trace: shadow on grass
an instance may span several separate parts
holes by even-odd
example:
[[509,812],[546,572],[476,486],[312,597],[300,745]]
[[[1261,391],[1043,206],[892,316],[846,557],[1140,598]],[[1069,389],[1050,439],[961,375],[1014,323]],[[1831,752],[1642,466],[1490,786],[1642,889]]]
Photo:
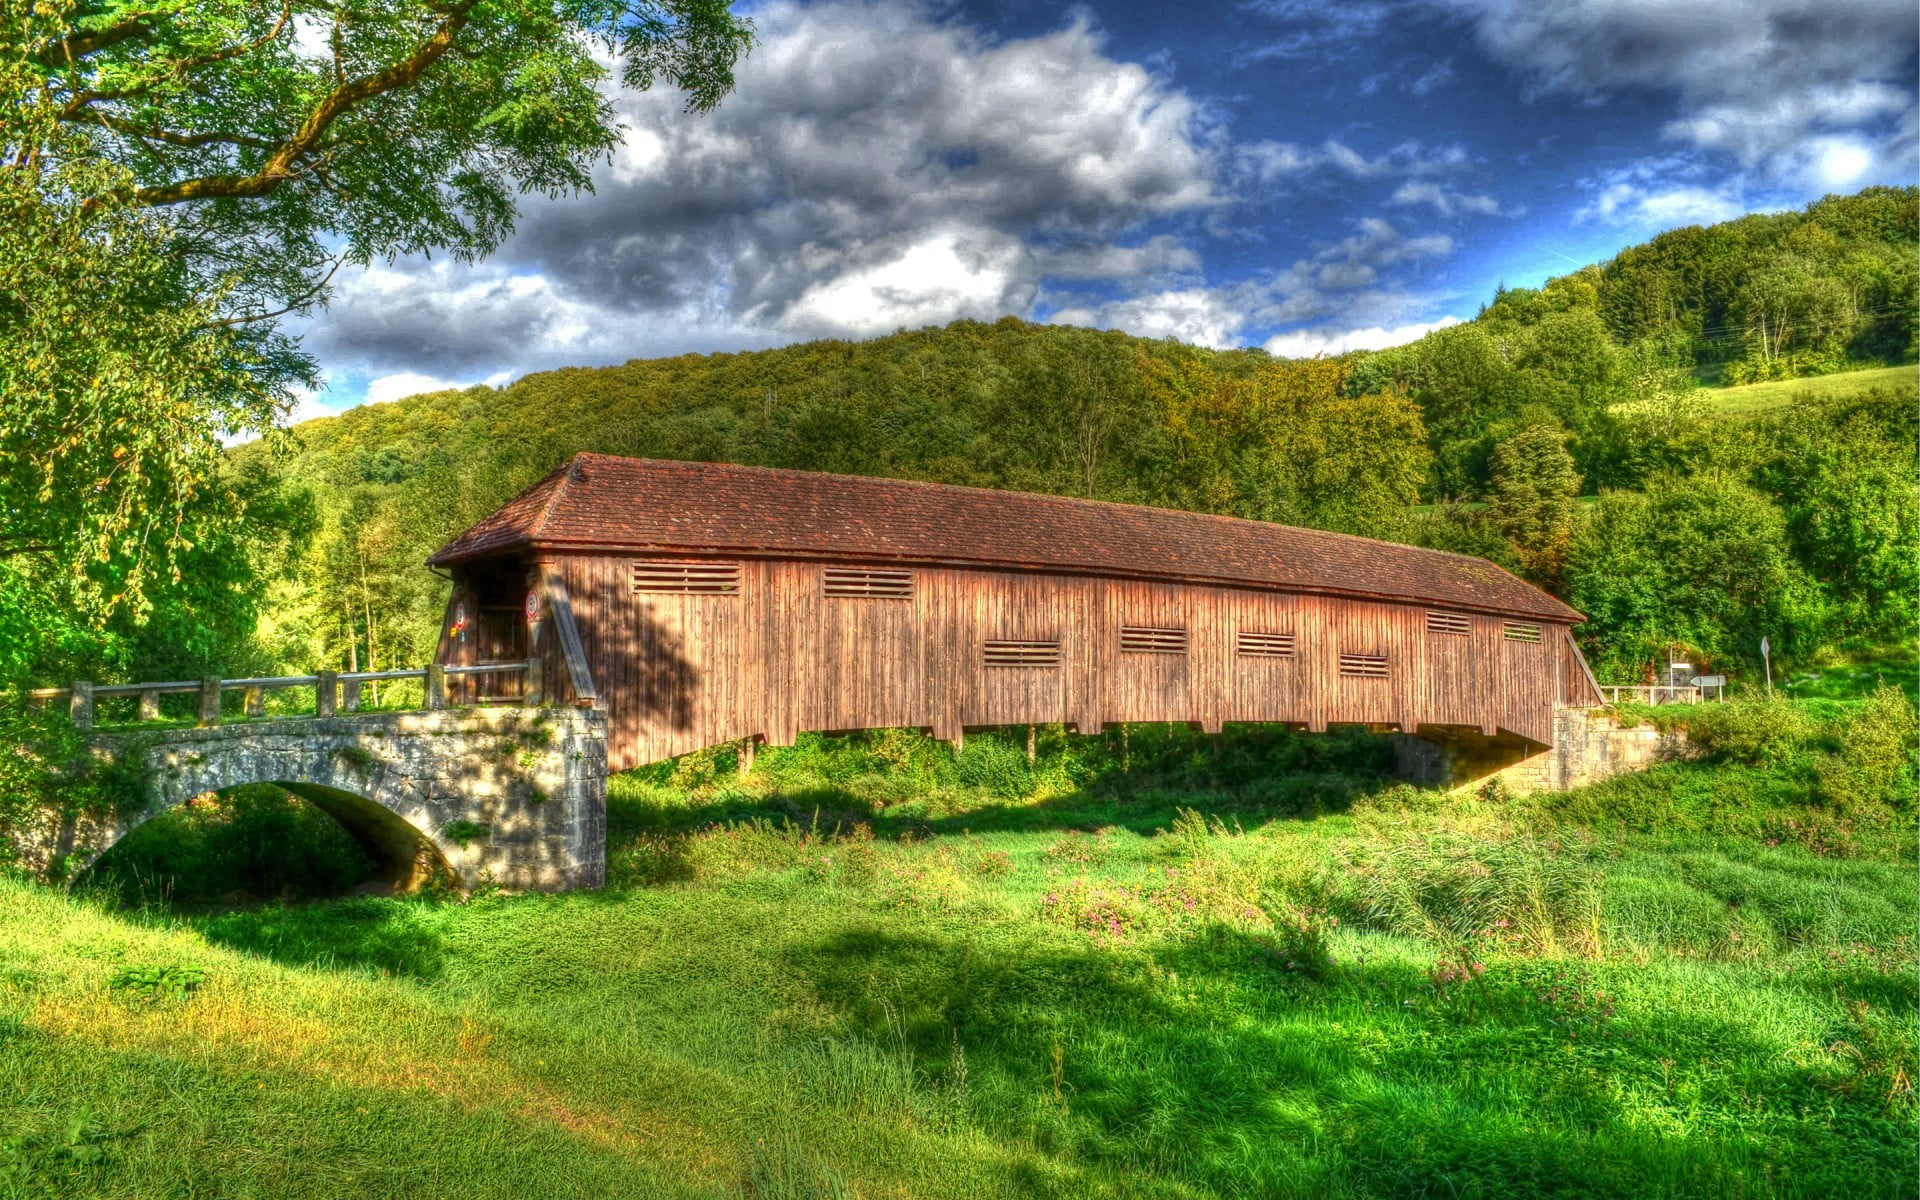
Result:
[[438,902],[426,898],[386,899],[365,898],[310,905],[240,910],[190,921],[193,927],[210,942],[290,966],[356,970],[426,980],[438,978],[446,964]]
[[1821,1088],[1743,1022],[1690,1011],[1680,997],[1625,1022],[1568,993],[1554,963],[1499,963],[1480,986],[1437,998],[1425,972],[1405,963],[1347,963],[1325,984],[1285,974],[1260,941],[1221,927],[1182,945],[1122,951],[1036,942],[1017,949],[924,928],[903,935],[870,926],[792,951],[787,967],[850,1032],[878,1044],[903,1044],[924,1077],[945,1083],[963,1060],[976,1121],[997,1135],[1121,1171],[1145,1170],[1229,1195],[1329,1194],[1634,1197],[1652,1195],[1896,1196],[1911,1164],[1911,1132],[1869,1104]]
[[1114,826],[1144,833],[1165,826],[1183,806],[1223,815],[1310,817],[1343,812],[1362,796],[1390,784],[1394,756],[1388,739],[1353,726],[1314,736],[1280,726],[1229,726],[1225,734],[1209,736],[1177,726],[1147,725],[1082,738],[1045,726],[1037,761],[1028,761],[1017,730],[973,732],[963,753],[903,729],[842,735],[803,735],[796,747],[766,750],[750,782],[735,783],[733,749],[720,748],[616,776],[609,790],[609,834],[613,838],[684,832],[731,821],[773,819],[826,830],[862,822],[881,835],[1046,831]]

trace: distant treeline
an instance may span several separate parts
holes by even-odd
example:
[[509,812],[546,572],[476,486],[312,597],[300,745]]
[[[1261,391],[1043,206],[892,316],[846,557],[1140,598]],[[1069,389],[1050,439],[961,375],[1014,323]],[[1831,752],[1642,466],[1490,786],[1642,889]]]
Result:
[[1695,389],[1702,373],[1749,379],[1914,359],[1916,189],[1877,189],[1792,212],[1675,231],[1536,290],[1502,290],[1477,319],[1392,350],[1300,362],[1020,321],[963,322],[861,342],[818,341],[771,351],[684,357],[537,374],[500,389],[478,387],[361,408],[232,453],[236,493],[253,518],[234,545],[208,546],[143,626],[44,641],[41,674],[167,673],[419,663],[430,653],[446,593],[421,561],[439,545],[577,451],[744,463],[920,479],[1137,502],[1320,527],[1486,555],[1554,590],[1593,616],[1581,631],[1605,673],[1636,674],[1673,640],[1708,663],[1752,658],[1763,633],[1788,657],[1842,640],[1911,638],[1915,622],[1916,426],[1912,392],[1800,402],[1756,419],[1717,418]]

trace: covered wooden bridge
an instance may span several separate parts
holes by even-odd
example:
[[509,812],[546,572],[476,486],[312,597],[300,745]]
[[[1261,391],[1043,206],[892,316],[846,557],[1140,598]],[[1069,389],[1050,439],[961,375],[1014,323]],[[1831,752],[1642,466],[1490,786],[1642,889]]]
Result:
[[[453,541],[429,560],[455,583],[437,661],[449,667],[536,659],[544,696],[605,710],[609,768],[619,770],[731,741],[790,744],[798,732],[916,726],[957,742],[968,728],[1059,722],[1090,734],[1113,722],[1285,723],[1316,731],[1342,722],[1505,749],[1510,762],[1552,746],[1557,708],[1601,704],[1601,695],[1569,632],[1582,614],[1483,559],[1247,520],[1048,496],[784,470],[581,454]],[[449,686],[513,688],[520,677],[503,673]]]

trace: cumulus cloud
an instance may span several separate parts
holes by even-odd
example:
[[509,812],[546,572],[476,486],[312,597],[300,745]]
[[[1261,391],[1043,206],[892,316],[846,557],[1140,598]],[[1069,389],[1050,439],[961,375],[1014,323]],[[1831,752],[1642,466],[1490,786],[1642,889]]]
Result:
[[[330,309],[304,328],[309,344],[341,379],[365,385],[370,401],[528,370],[724,348],[750,349],[819,336],[868,336],[967,317],[991,320],[1011,312],[1217,346],[1240,345],[1279,324],[1325,320],[1389,327],[1432,314],[1398,279],[1454,249],[1449,237],[1401,229],[1411,215],[1354,221],[1351,236],[1235,282],[1209,282],[1193,240],[1198,234],[1249,236],[1231,225],[1275,188],[1401,184],[1396,204],[1449,217],[1499,210],[1491,199],[1452,185],[1472,164],[1464,146],[1406,140],[1379,150],[1339,139],[1235,145],[1217,114],[1144,65],[1114,60],[1085,14],[1041,36],[998,40],[912,0],[833,0],[810,7],[779,1],[756,10],[759,40],[722,107],[706,117],[687,116],[673,91],[608,93],[627,132],[588,196],[528,201],[514,237],[484,264],[413,260],[377,265],[338,281]],[[1449,64],[1428,59],[1428,87],[1442,85]]]
[[1252,318],[1271,305],[1270,299],[1259,285],[1245,284],[1228,288],[1193,287],[1128,297],[1090,306],[1061,308],[1051,316],[1051,323],[1121,330],[1143,337],[1164,338],[1220,349],[1241,345],[1240,334]]
[[1478,43],[1490,56],[1523,72],[1536,92],[1566,95],[1595,103],[1626,90],[1674,93],[1680,111],[1665,127],[1664,136],[1695,150],[1729,155],[1745,170],[1757,170],[1774,183],[1817,188],[1850,186],[1872,175],[1904,179],[1910,172],[1913,153],[1914,61],[1920,21],[1910,0],[1564,0],[1547,5],[1525,0],[1435,0],[1472,20]]
[[1264,348],[1276,357],[1307,358],[1323,355],[1336,355],[1355,350],[1374,350],[1411,343],[1436,330],[1459,324],[1460,318],[1448,316],[1436,321],[1403,324],[1389,328],[1380,326],[1352,329],[1301,329],[1276,334],[1264,343]]
[[415,395],[466,388],[470,384],[409,371],[379,376],[369,381],[365,390],[364,402],[368,404],[385,403]]
[[1221,163],[1225,136],[1196,102],[1142,65],[1113,60],[1085,15],[1043,36],[998,41],[916,4],[849,1],[809,6],[778,2],[755,11],[760,40],[739,71],[737,88],[713,115],[687,116],[672,90],[610,93],[627,134],[587,197],[529,201],[514,238],[480,268],[405,260],[341,281],[331,310],[312,327],[311,346],[369,376],[404,368],[467,379],[494,369],[608,361],[720,345],[751,347],[816,336],[881,334],[895,328],[1029,312],[1046,279],[1167,288],[1198,277],[1198,254],[1148,223],[1214,213],[1233,202]]
[[1084,18],[1048,35],[999,43],[913,8],[834,4],[804,9],[779,3],[756,14],[763,39],[741,69],[738,89],[713,116],[689,119],[669,91],[621,94],[616,103],[632,131],[592,198],[546,206],[529,219],[511,251],[539,262],[566,296],[641,309],[715,305],[754,323],[801,332],[873,332],[904,324],[1000,314],[1029,300],[1044,264],[1028,247],[1037,239],[1108,243],[1148,219],[1222,205],[1207,128],[1195,103],[1138,65],[1111,60]]

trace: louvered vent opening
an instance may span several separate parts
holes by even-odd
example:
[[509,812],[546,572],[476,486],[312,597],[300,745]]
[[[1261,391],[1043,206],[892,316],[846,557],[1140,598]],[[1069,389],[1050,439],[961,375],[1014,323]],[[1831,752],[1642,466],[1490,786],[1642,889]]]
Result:
[[1058,668],[1061,662],[1061,647],[1059,641],[988,640],[984,644],[984,665],[990,668]]
[[632,571],[632,587],[635,592],[650,593],[716,595],[735,595],[740,591],[740,565],[736,563],[708,562],[641,562],[634,564]]
[[825,596],[832,598],[907,599],[912,598],[912,584],[913,574],[910,570],[827,567],[824,572]]
[[1380,654],[1366,654],[1340,653],[1339,658],[1339,673],[1344,676],[1375,678],[1385,678],[1388,674],[1387,656]]
[[1428,611],[1426,615],[1426,628],[1429,633],[1452,635],[1469,635],[1471,628],[1470,618],[1462,614]]
[[1295,654],[1295,635],[1284,633],[1266,633],[1242,631],[1237,636],[1237,653],[1242,656],[1282,658],[1292,658]]
[[1509,622],[1504,625],[1504,640],[1538,644],[1542,639],[1541,627],[1536,624],[1530,624]]
[[1123,652],[1138,653],[1186,654],[1188,646],[1187,630],[1138,627],[1123,627],[1121,631],[1121,648]]

